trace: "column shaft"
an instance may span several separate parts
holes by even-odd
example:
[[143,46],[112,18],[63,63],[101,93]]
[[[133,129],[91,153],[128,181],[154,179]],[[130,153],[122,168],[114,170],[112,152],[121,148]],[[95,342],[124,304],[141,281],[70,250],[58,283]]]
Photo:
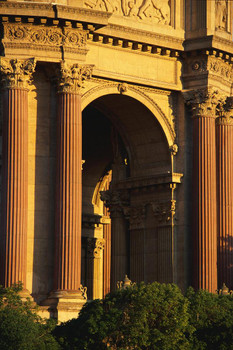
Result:
[[194,262],[194,287],[208,290],[211,292],[215,292],[217,288],[217,234],[216,189],[216,157],[215,134],[215,120],[214,116],[199,116],[193,117],[193,152],[194,156],[193,167],[193,206]]
[[233,287],[233,234],[233,120],[231,117],[228,121],[222,123],[219,117],[219,121],[217,124],[217,146],[218,164],[217,168],[218,180],[218,201],[219,205],[218,210],[219,219],[218,226],[218,267],[219,289],[225,283],[231,290]]
[[117,213],[116,217],[115,215],[111,213],[111,226],[112,230],[111,247],[111,290],[115,290],[117,286],[117,282],[124,279],[125,275],[129,273],[128,268],[128,254],[129,250],[127,236],[127,232],[125,219],[123,213]]
[[56,191],[56,210],[55,257],[55,271],[54,286],[55,290],[77,291],[80,287],[81,275],[81,215],[82,183],[81,179],[82,175],[81,167],[82,155],[82,139],[81,98],[79,94],[62,92],[58,94],[58,110],[57,133],[57,168]]
[[3,156],[2,191],[2,219],[0,227],[1,255],[0,254],[1,276],[0,284],[5,287],[9,287],[14,283],[21,281],[26,289],[27,246],[27,214],[28,192],[28,171],[27,162],[28,154],[27,150],[28,138],[28,92],[26,89],[14,88],[4,91],[3,104],[3,148],[2,152]]

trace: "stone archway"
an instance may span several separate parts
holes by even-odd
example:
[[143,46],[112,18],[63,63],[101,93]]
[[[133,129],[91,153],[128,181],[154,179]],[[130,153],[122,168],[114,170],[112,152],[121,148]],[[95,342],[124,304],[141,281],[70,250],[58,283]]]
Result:
[[[102,95],[87,105],[83,112],[83,157],[85,161],[83,172],[83,265],[82,282],[88,284],[89,294],[93,297],[101,297],[106,281],[96,281],[95,273],[96,268],[103,256],[102,248],[109,250],[103,237],[105,224],[104,220],[103,205],[99,211],[92,198],[99,196],[101,191],[105,190],[101,196],[109,210],[111,219],[111,289],[115,288],[118,281],[123,279],[125,272],[129,275],[131,279],[138,282],[144,280],[148,282],[156,280],[163,282],[173,282],[173,250],[173,217],[175,205],[171,155],[169,142],[173,143],[171,134],[165,135],[164,131],[154,114],[141,102],[130,96],[115,93]],[[103,182],[110,169],[112,173],[112,179],[109,190],[104,188]],[[112,133],[117,134],[118,141],[114,143],[112,139]]]

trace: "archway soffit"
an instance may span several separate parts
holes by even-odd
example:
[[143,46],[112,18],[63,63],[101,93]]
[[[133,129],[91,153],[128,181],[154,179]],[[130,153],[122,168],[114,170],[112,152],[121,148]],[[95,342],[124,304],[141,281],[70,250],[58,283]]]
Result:
[[120,94],[131,97],[136,100],[142,103],[146,108],[150,110],[157,120],[162,128],[166,137],[169,146],[173,145],[175,141],[176,135],[174,128],[171,124],[168,119],[164,113],[154,100],[142,91],[134,86],[125,83],[125,88],[123,92],[119,87],[121,84],[117,82],[111,82],[113,83],[108,83],[96,86],[92,88],[86,92],[82,95],[82,111],[92,102],[98,98],[106,95],[115,94]]

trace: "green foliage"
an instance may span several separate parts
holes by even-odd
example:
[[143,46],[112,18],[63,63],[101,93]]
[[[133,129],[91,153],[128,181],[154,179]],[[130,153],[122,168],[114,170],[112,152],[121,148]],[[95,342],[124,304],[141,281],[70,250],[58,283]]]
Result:
[[4,288],[0,285],[0,349],[9,350],[58,350],[60,347],[52,335],[51,332],[55,326],[54,321],[48,320],[46,321],[41,319],[36,313],[36,309],[30,300],[24,301],[23,302],[18,293],[23,287],[19,284],[9,288]]
[[192,349],[197,350],[212,349],[225,350],[229,350],[233,349],[233,296],[223,296],[215,294],[212,294],[206,291],[200,290],[196,292],[190,287],[187,293],[187,298],[190,304],[189,308],[190,318],[190,324],[196,329],[192,336],[192,343],[193,341]]
[[158,349],[175,350],[190,349],[188,340],[193,330],[189,325],[188,302],[176,285],[172,284],[164,285],[155,282],[147,285],[143,283],[125,289],[121,289],[109,294],[102,300],[96,300],[85,305],[82,310],[78,319],[74,319],[56,328],[55,333],[63,349],[81,350],[104,349],[146,349]]

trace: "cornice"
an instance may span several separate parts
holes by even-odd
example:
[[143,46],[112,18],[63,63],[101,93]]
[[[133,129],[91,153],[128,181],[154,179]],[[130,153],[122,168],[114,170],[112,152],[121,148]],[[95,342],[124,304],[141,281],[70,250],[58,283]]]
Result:
[[113,14],[103,11],[99,11],[85,8],[77,7],[73,7],[61,5],[54,5],[56,10],[57,16],[59,18],[64,18],[68,20],[71,20],[90,23],[99,25],[100,26],[105,26],[108,24],[108,20],[111,16]]
[[131,28],[131,27],[114,24],[109,23],[107,27],[99,29],[97,33],[101,35],[108,36],[113,36],[113,32],[115,37],[124,40],[130,40],[138,42],[141,42],[145,44],[156,45],[166,48],[183,51],[183,38],[179,38],[174,36],[152,32],[140,29]]
[[224,52],[222,53],[227,53],[231,55],[233,55],[233,42],[230,40],[225,39],[215,35],[208,35],[210,36],[199,37],[192,39],[185,40],[183,43],[184,49],[184,51],[189,52],[187,51],[192,51],[204,49],[214,49]]
[[178,184],[181,183],[181,179],[184,175],[180,173],[167,173],[165,174],[159,174],[154,176],[129,178],[129,179],[121,181],[117,183],[116,188],[120,190],[131,189],[154,186],[167,185],[174,183]]
[[108,24],[108,20],[111,14],[103,11],[99,11],[78,7],[74,7],[62,5],[50,4],[31,2],[24,2],[4,1],[0,3],[0,16],[24,16],[33,17],[33,16],[45,19],[68,20],[75,21],[75,22],[92,24],[95,28],[99,28]]

